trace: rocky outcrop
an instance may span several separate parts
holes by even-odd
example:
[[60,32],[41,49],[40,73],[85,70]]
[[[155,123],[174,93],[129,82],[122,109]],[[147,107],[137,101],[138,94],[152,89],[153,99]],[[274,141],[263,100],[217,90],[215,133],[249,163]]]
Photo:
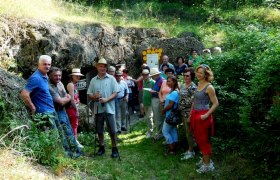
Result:
[[141,50],[153,47],[163,47],[164,53],[169,55],[173,59],[177,56],[182,55],[186,55],[190,48],[195,48],[200,52],[203,48],[203,44],[195,38],[190,36],[184,36],[180,38],[173,38],[169,39],[165,37],[165,32],[160,29],[128,28],[116,27],[100,24],[75,24],[71,23],[59,24],[49,23],[35,20],[15,19],[0,17],[0,53],[1,61],[6,62],[4,68],[15,69],[23,73],[23,77],[27,78],[30,74],[37,66],[38,57],[42,54],[49,54],[53,59],[53,65],[61,67],[65,70],[69,70],[73,67],[89,67],[96,63],[99,57],[105,57],[111,64],[126,63],[130,70],[138,70],[141,63]]

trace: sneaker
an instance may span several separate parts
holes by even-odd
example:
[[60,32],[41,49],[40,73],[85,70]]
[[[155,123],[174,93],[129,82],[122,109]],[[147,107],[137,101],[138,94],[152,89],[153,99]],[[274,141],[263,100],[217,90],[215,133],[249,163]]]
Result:
[[117,147],[112,147],[112,152],[111,157],[114,158],[118,158],[119,156],[119,155]]
[[[197,167],[201,167],[204,163],[203,164],[203,159],[201,157],[200,160],[197,164],[196,162],[196,165]],[[210,164],[214,164],[212,160],[210,160]]]
[[183,158],[182,156],[181,160],[187,160],[193,158],[194,158],[195,152],[194,151],[190,152],[192,151],[187,151],[186,153],[185,151]]
[[100,146],[98,151],[97,154],[98,156],[102,156],[105,152],[105,150],[104,146]]
[[84,148],[84,146],[80,144],[78,140],[76,140],[77,146],[80,148]]
[[126,127],[121,127],[121,131],[127,131]]
[[214,171],[215,167],[214,169],[214,163],[212,162],[211,164],[211,162],[207,165],[203,163],[200,168],[196,170],[197,172],[201,174],[204,173],[210,172]]

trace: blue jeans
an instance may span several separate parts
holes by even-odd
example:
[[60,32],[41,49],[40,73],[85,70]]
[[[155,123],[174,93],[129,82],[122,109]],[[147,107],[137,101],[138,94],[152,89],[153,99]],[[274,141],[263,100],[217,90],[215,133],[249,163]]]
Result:
[[178,142],[178,138],[177,127],[178,126],[174,125],[175,126],[167,124],[164,120],[164,122],[162,130],[163,136],[165,137],[167,144],[172,144],[176,142]]
[[63,146],[65,150],[70,157],[80,156],[81,154],[81,150],[78,146],[76,140],[71,126],[67,115],[65,109],[56,111],[57,113],[56,125],[60,136],[61,141],[62,139]]

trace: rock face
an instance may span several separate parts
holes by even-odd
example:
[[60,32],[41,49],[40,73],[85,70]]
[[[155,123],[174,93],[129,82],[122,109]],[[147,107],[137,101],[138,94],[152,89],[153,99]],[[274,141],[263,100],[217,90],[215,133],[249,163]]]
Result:
[[10,118],[11,117],[15,119],[19,119],[23,121],[21,122],[27,123],[26,120],[30,118],[29,114],[22,101],[19,96],[20,92],[24,86],[26,82],[23,78],[21,78],[14,74],[10,73],[5,70],[1,68],[0,69],[0,102],[5,102],[5,106],[3,110],[1,105],[0,108],[0,119],[3,120],[2,115],[6,114],[10,114]]
[[38,57],[43,54],[49,54],[53,59],[53,65],[60,67],[65,70],[69,70],[75,67],[90,67],[97,62],[100,57],[104,57],[110,64],[126,63],[128,68],[133,72],[138,71],[141,63],[141,50],[153,47],[163,47],[164,53],[170,56],[171,60],[180,55],[186,55],[190,48],[194,48],[200,53],[204,45],[192,36],[185,36],[178,38],[166,39],[164,30],[158,29],[128,28],[110,26],[99,24],[75,24],[67,23],[62,25],[43,22],[33,20],[19,19],[11,19],[0,17],[0,53],[1,61],[7,61],[5,68],[12,69],[16,67],[12,64],[17,64],[17,70],[23,73],[23,77],[26,79],[37,66]]
[[[0,16],[0,86],[1,98],[8,102],[11,108],[18,106],[20,101],[20,110],[16,116],[20,119],[25,114],[27,119],[29,114],[18,95],[24,86],[25,82],[24,78],[27,79],[37,67],[37,62],[40,55],[45,54],[50,55],[54,61],[51,65],[59,67],[68,72],[74,67],[80,67],[83,74],[85,74],[88,80],[97,73],[92,66],[103,56],[111,64],[125,63],[131,75],[137,76],[140,71],[142,60],[142,51],[149,48],[163,48],[163,53],[168,55],[172,64],[177,56],[186,56],[190,49],[193,48],[202,53],[203,43],[199,42],[194,34],[190,33],[185,33],[178,38],[167,38],[164,31],[160,29],[128,28],[116,27],[100,24],[75,24],[71,23],[59,24],[26,19],[15,19]],[[92,125],[92,117],[88,120],[85,106],[81,106],[81,124]],[[81,102],[86,103],[86,90],[80,93]],[[18,78],[5,70],[21,73],[23,78]]]

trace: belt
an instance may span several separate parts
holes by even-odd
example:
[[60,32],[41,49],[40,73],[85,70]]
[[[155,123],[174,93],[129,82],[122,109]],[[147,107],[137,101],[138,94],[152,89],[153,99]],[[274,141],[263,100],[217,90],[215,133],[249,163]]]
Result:
[[123,97],[119,98],[116,99],[121,100],[125,98]]

